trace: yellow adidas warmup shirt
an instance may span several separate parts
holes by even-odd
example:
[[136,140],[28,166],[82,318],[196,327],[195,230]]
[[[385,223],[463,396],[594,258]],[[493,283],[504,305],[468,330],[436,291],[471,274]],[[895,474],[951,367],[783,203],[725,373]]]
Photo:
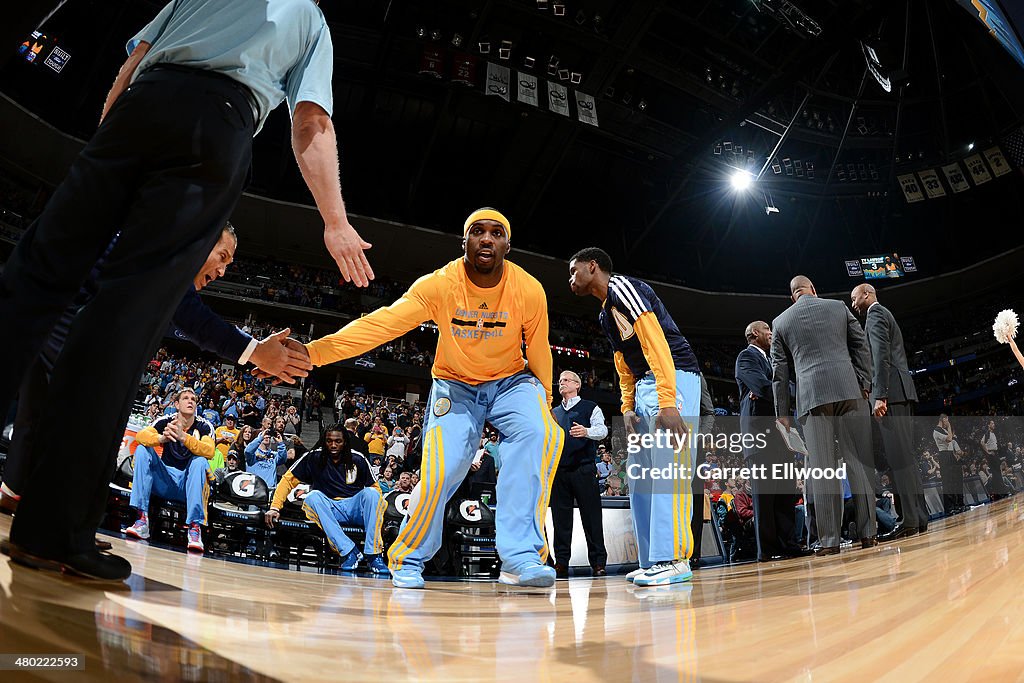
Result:
[[306,345],[313,365],[319,366],[360,355],[413,329],[422,322],[433,321],[439,326],[439,338],[432,374],[435,378],[458,381],[473,385],[510,376],[522,371],[528,360],[530,370],[544,386],[550,404],[552,397],[552,356],[550,346],[546,295],[540,282],[513,263],[506,261],[499,285],[485,289],[475,286],[466,275],[464,261],[460,258],[417,280],[403,296],[390,306],[379,309],[350,323],[340,330]]

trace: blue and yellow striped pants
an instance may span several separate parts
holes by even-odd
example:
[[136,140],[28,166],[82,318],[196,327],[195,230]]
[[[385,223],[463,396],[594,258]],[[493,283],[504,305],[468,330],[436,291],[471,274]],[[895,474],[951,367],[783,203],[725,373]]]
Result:
[[[694,544],[691,526],[693,499],[691,492],[691,477],[651,481],[629,480],[629,497],[640,567],[647,568],[658,562],[691,558]],[[700,375],[676,369],[676,404],[690,434],[694,434],[698,424],[701,390]],[[685,468],[692,474],[695,460],[690,448],[685,446],[681,450],[665,449],[651,449],[629,456],[629,463],[637,463],[644,467],[663,468],[673,463]],[[642,418],[640,429],[653,430],[658,410],[658,401],[655,377],[649,372],[636,383],[635,412]]]
[[420,481],[413,493],[407,517],[389,553],[391,571],[422,567],[440,548],[446,503],[463,481],[478,449],[485,421],[490,422],[501,434],[501,472],[497,482],[496,545],[505,571],[516,572],[527,565],[547,562],[548,553],[543,527],[551,486],[564,443],[564,432],[551,416],[545,389],[531,373],[525,372],[474,386],[453,380],[435,379],[430,394],[422,439],[423,451]]

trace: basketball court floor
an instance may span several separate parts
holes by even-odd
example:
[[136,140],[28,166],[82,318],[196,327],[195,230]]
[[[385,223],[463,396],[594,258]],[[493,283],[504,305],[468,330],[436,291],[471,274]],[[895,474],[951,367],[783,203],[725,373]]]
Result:
[[[618,577],[558,581],[553,589],[521,589],[490,583],[429,581],[423,591],[393,589],[389,581],[255,566],[196,556],[113,538],[114,550],[131,560],[136,573],[120,589],[45,574],[0,560],[0,652],[84,656],[84,671],[0,671],[0,680],[80,681],[364,681],[637,681],[1016,681],[1024,677],[1024,507],[1014,497],[932,525],[926,534],[868,550],[846,550],[838,557],[708,569],[697,572],[692,585],[639,590]],[[11,518],[0,516],[0,536],[7,537]]]

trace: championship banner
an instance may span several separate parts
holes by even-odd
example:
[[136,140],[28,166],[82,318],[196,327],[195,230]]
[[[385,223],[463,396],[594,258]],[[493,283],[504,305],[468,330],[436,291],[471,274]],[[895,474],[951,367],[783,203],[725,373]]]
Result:
[[945,196],[946,193],[939,179],[937,172],[933,169],[918,172],[921,182],[929,199],[934,199]]
[[567,117],[570,116],[567,89],[560,84],[548,81],[547,85],[549,108],[551,111]]
[[958,163],[955,162],[950,164],[942,166],[942,170],[945,175],[948,182],[954,193],[958,193],[966,191],[970,189],[970,185],[966,179],[961,168]]
[[509,84],[510,82],[510,72],[508,68],[489,61],[485,89],[485,95],[492,95],[500,97],[508,103],[510,100]]
[[576,90],[575,95],[577,106],[577,112],[579,121],[599,128],[596,110],[596,104],[593,96],[577,91]]
[[538,82],[537,77],[527,73],[519,72],[518,79],[517,100],[535,107],[539,107],[538,88]]
[[1010,166],[997,145],[983,151],[984,156],[996,177],[1002,176],[1011,172]]
[[991,176],[986,167],[985,163],[980,154],[976,154],[967,157],[964,161],[971,176],[976,186],[983,184],[991,180]]
[[896,176],[904,193],[907,203],[913,203],[923,201],[924,197],[916,177],[913,173]]

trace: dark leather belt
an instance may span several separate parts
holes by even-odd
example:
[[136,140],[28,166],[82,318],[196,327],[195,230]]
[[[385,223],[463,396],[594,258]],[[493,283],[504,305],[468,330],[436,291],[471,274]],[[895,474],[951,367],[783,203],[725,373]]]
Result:
[[226,74],[216,71],[168,62],[163,62],[147,67],[139,76],[155,71],[169,71],[188,74],[216,80],[230,86],[241,94],[249,104],[254,118],[254,125],[261,119],[261,111],[258,101],[250,88]]

